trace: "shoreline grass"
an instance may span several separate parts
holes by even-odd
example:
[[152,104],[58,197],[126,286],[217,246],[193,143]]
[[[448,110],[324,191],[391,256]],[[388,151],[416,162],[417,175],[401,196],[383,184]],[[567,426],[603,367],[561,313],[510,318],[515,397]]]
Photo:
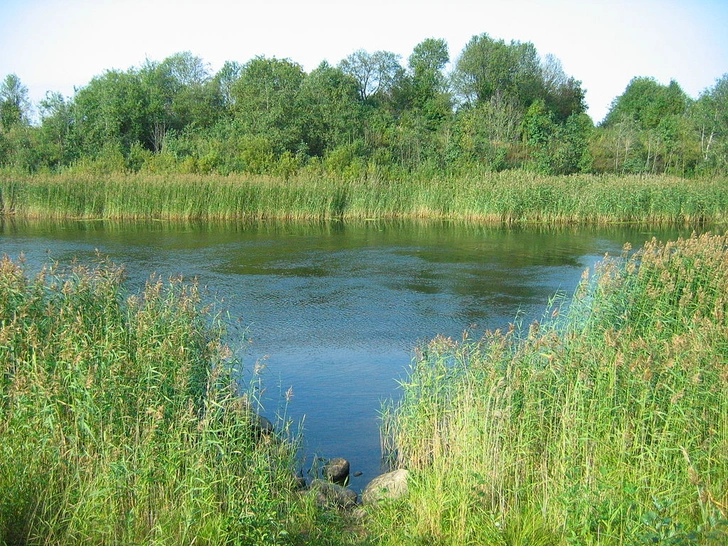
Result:
[[719,545],[728,542],[728,236],[701,235],[664,244],[651,241],[635,254],[605,260],[583,283],[570,304],[556,302],[540,324],[536,322],[521,336],[518,330],[490,332],[482,340],[437,338],[422,348],[403,387],[402,402],[384,409],[383,435],[397,466],[409,468],[412,476],[409,499],[376,513],[372,528],[382,544],[423,543],[454,544],[682,544]]
[[203,220],[208,221],[243,219],[323,220],[406,219],[445,219],[498,224],[530,223],[583,224],[634,223],[657,225],[692,225],[724,223],[728,220],[728,180],[720,178],[691,180],[667,176],[612,176],[580,175],[547,177],[524,171],[506,171],[458,179],[385,181],[374,178],[358,180],[306,177],[284,179],[259,176],[177,175],[78,175],[68,174],[21,176],[0,175],[0,214],[34,218]]
[[57,544],[184,544],[341,543],[342,534],[325,535],[334,525],[322,523],[322,515],[311,497],[296,493],[297,440],[282,423],[276,436],[259,436],[253,426],[254,391],[239,392],[237,361],[231,360],[212,312],[202,306],[198,286],[175,280],[152,279],[141,294],[128,296],[122,289],[122,270],[106,263],[91,267],[75,265],[65,271],[50,265],[33,277],[26,274],[23,263],[0,258],[0,536],[0,545]]

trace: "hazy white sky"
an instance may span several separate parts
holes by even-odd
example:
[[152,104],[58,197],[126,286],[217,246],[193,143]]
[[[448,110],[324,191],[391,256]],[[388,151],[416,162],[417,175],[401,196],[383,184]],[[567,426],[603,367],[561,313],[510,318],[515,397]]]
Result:
[[696,97],[728,71],[728,0],[515,0],[493,1],[453,0],[241,0],[0,0],[0,79],[14,72],[28,88],[35,103],[49,90],[69,95],[109,68],[125,70],[142,64],[146,58],[159,61],[176,52],[189,51],[207,62],[214,73],[227,59],[243,63],[258,55],[292,59],[310,72],[324,59],[334,65],[357,49],[393,51],[405,62],[415,45],[429,37],[446,39],[454,62],[471,37],[485,32],[494,38],[533,42],[541,56],[552,53],[562,61],[565,72],[583,82],[590,114],[597,123],[605,116],[611,102],[635,76],[650,76],[665,84],[674,78],[691,97]]

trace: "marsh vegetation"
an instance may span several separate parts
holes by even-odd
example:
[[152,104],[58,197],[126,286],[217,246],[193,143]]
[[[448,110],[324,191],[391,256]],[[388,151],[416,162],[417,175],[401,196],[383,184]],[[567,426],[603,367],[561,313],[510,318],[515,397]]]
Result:
[[720,177],[687,181],[683,178],[664,176],[545,176],[523,171],[507,171],[500,173],[482,173],[464,178],[424,179],[411,178],[393,183],[377,176],[353,180],[323,177],[319,175],[289,178],[250,176],[77,175],[0,176],[0,214],[34,218],[206,220],[256,220],[260,219],[323,220],[407,219],[448,220],[495,224],[542,224],[546,225],[632,223],[647,225],[698,225],[725,222],[728,209],[728,179]]
[[0,270],[0,352],[3,367],[0,537],[8,544],[72,543],[343,544],[479,543],[488,544],[724,544],[728,499],[728,401],[725,388],[728,360],[727,237],[707,234],[664,243],[650,241],[643,248],[606,259],[584,277],[574,296],[553,300],[540,322],[492,332],[477,338],[435,338],[418,349],[400,399],[383,408],[383,444],[394,465],[410,468],[410,495],[404,499],[368,509],[366,517],[354,524],[347,514],[322,510],[310,496],[295,493],[298,437],[281,421],[277,438],[262,441],[251,427],[258,378],[253,367],[242,384],[233,374],[242,366],[223,344],[215,310],[206,308],[195,284],[152,279],[140,294],[127,294],[120,269],[112,265],[49,267],[31,276],[23,264],[4,257]]
[[256,394],[254,369],[249,383],[241,386],[229,349],[222,344],[215,311],[203,307],[197,285],[152,278],[140,295],[124,293],[121,269],[105,262],[92,267],[78,265],[65,270],[48,267],[31,277],[22,263],[0,259],[0,360],[2,367],[0,418],[0,544],[250,544],[300,542],[303,535],[316,543],[327,543],[331,522],[324,523],[311,498],[296,494],[297,438],[290,435],[285,422],[278,423],[276,436],[263,436],[255,429]]
[[410,378],[403,385],[403,399],[384,414],[387,445],[398,465],[412,470],[411,495],[404,504],[392,506],[374,517],[374,528],[384,544],[428,542],[447,544],[723,544],[728,538],[728,460],[726,456],[728,424],[728,298],[728,237],[703,235],[666,243],[650,242],[636,252],[605,259],[595,271],[586,274],[573,299],[553,302],[544,320],[521,332],[517,329],[491,332],[481,339],[436,338],[421,348],[413,363]]

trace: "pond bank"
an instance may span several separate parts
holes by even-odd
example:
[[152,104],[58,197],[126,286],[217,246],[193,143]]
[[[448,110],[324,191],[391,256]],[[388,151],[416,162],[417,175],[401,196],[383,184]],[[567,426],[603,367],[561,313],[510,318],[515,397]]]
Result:
[[501,225],[519,223],[556,224],[581,224],[640,223],[646,225],[694,225],[723,222],[728,219],[728,180],[723,178],[690,180],[667,176],[611,176],[579,175],[547,177],[524,171],[506,171],[464,179],[386,181],[377,179],[350,180],[325,178],[282,179],[257,176],[178,175],[172,176],[127,174],[107,175],[70,175],[0,176],[0,214],[37,218],[206,220],[255,219],[319,220],[332,219],[360,220],[371,219],[441,219]]

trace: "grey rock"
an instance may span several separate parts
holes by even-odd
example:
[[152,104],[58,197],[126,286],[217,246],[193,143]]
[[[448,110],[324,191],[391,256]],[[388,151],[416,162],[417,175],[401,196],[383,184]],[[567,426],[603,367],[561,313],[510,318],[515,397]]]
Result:
[[375,478],[367,485],[362,494],[362,502],[365,504],[371,504],[379,502],[383,500],[395,500],[405,496],[408,492],[407,480],[409,472],[405,469],[400,469],[383,474]]
[[323,466],[323,475],[328,481],[339,484],[345,484],[349,477],[350,467],[350,462],[343,458],[332,458]]

